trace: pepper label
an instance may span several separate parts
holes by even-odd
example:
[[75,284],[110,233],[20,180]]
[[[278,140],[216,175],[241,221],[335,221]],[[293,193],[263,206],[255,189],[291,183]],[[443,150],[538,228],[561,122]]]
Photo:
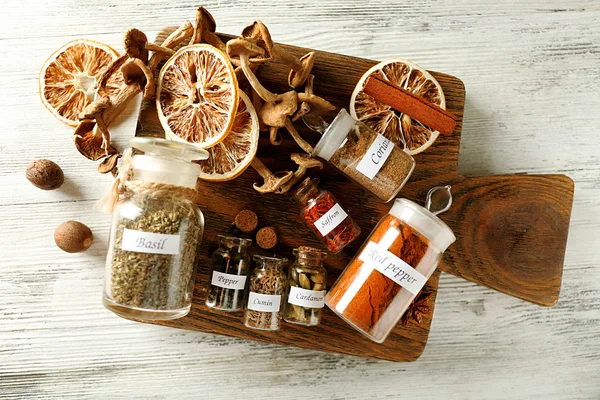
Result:
[[369,265],[409,291],[414,294],[418,294],[427,281],[427,278],[404,261],[375,242],[370,241],[361,253],[358,259]]
[[288,303],[304,307],[311,308],[323,308],[325,303],[324,302],[325,290],[317,291],[304,289],[300,287],[291,286],[290,291],[288,298]]
[[244,289],[246,281],[246,276],[238,275],[223,273],[217,271],[213,271],[212,279],[211,280],[211,284],[215,286],[227,289]]
[[322,236],[326,236],[342,222],[343,222],[348,215],[337,202],[335,205],[324,214],[316,221],[315,221],[314,225]]
[[250,291],[247,308],[251,310],[265,312],[279,312],[281,303],[281,295],[268,295],[251,292]]
[[375,177],[390,155],[394,147],[393,143],[382,135],[379,133],[364,155],[356,167],[357,170],[371,180]]
[[180,235],[162,234],[133,230],[125,228],[123,232],[121,247],[122,250],[142,253],[170,255],[175,255],[180,253]]

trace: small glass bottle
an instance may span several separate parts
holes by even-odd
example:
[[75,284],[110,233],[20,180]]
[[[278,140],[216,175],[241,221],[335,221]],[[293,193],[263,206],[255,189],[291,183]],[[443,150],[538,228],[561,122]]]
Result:
[[326,304],[344,320],[375,342],[382,343],[395,326],[435,270],[445,251],[456,239],[452,231],[442,220],[426,209],[406,199],[397,199],[388,214],[381,219],[357,254],[348,265],[326,295]]
[[286,322],[303,325],[314,326],[320,323],[323,309],[327,277],[327,273],[323,263],[328,253],[309,247],[301,247],[293,250],[297,261],[289,268],[288,279],[288,291],[287,300],[284,313],[284,319]]
[[246,312],[245,313],[245,326],[249,328],[272,331],[278,330],[281,325],[283,300],[286,289],[286,276],[283,270],[288,258],[269,257],[258,255],[254,255],[255,266],[249,278],[249,294]]
[[347,176],[384,201],[389,202],[395,197],[410,177],[415,167],[415,162],[412,157],[388,139],[373,130],[362,122],[355,119],[348,114],[343,108],[325,131],[313,151],[312,155],[325,159]]
[[211,273],[209,278],[207,298],[205,304],[210,308],[225,311],[238,311],[243,309],[245,300],[246,290],[246,283],[249,270],[250,258],[247,252],[249,246],[253,240],[242,238],[218,235],[220,242],[219,247],[213,254],[211,258]]
[[185,189],[194,189],[201,167],[190,161],[207,158],[208,152],[191,145],[155,138],[132,138],[130,145],[146,153],[131,157],[132,179],[125,182],[126,194],[114,208],[106,264],[103,303],[108,309],[124,317],[145,320],[164,320],[184,317],[191,308],[196,263],[204,226],[204,217],[196,205],[184,197]]
[[337,253],[359,236],[361,232],[360,228],[342,207],[331,193],[319,188],[317,179],[306,178],[293,194],[294,199],[300,203],[303,207],[301,215],[306,223],[325,244],[331,252]]

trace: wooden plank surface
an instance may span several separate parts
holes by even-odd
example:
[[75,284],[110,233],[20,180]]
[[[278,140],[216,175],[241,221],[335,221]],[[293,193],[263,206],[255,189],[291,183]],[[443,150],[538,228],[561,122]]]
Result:
[[[201,394],[206,398],[337,398],[352,399],[377,398],[518,399],[597,399],[600,395],[600,315],[600,199],[600,150],[595,127],[600,125],[599,73],[600,5],[593,1],[488,2],[477,0],[401,2],[353,3],[343,1],[294,3],[272,2],[204,2],[217,18],[220,31],[235,32],[255,18],[263,19],[277,40],[376,60],[399,55],[429,68],[460,76],[468,88],[459,167],[461,174],[565,173],[575,180],[575,198],[560,299],[555,307],[544,309],[447,274],[441,276],[435,315],[426,351],[416,363],[393,364],[129,322],[103,309],[100,297],[109,218],[92,210],[109,178],[97,176],[94,164],[81,159],[72,146],[71,130],[54,121],[37,96],[37,73],[45,58],[69,39],[85,36],[119,47],[122,33],[132,25],[150,33],[189,17],[195,2],[182,1],[175,5],[153,0],[143,3],[56,0],[52,2],[3,2],[0,49],[0,113],[6,129],[0,137],[0,239],[0,398],[193,398]],[[92,227],[97,239],[87,254],[69,255],[56,250],[51,237],[55,227],[67,219],[80,219]],[[37,156],[55,159],[65,170],[67,182],[60,192],[44,193],[27,184],[22,174],[28,162]]]

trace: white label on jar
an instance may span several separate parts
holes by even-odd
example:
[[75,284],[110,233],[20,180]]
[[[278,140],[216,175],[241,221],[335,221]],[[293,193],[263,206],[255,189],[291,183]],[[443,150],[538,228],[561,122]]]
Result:
[[379,133],[376,138],[367,151],[357,166],[355,169],[372,180],[377,174],[391,153],[394,145],[391,141]]
[[360,254],[358,259],[371,266],[392,280],[416,295],[420,291],[427,281],[426,277],[413,268],[407,263],[390,252],[385,248],[374,242],[370,241]]
[[242,276],[238,275],[223,273],[217,271],[213,271],[212,279],[211,280],[211,284],[218,287],[229,289],[244,289],[246,280],[246,276]]
[[259,311],[264,312],[279,312],[280,308],[281,299],[282,295],[268,295],[251,292],[250,291],[247,308],[251,310]]
[[180,235],[162,234],[132,230],[125,228],[123,233],[121,246],[122,250],[135,252],[155,254],[164,254],[175,255],[180,253]]
[[323,308],[325,303],[324,302],[325,290],[317,291],[313,290],[309,290],[298,287],[292,286],[289,293],[288,302],[291,304],[309,308]]
[[328,234],[342,222],[343,222],[348,215],[337,202],[331,209],[330,209],[314,223],[314,225],[323,237]]

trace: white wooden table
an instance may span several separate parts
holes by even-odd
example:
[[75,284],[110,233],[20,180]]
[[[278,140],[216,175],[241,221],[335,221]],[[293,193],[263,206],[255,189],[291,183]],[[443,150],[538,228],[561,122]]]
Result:
[[[600,130],[600,4],[597,0],[489,1],[481,0],[357,1],[234,2],[210,1],[203,3],[216,17],[220,32],[236,33],[255,18],[265,21],[276,41],[376,59],[398,56],[410,59],[427,68],[453,74],[465,81],[467,93],[460,165],[462,173],[567,173],[577,184],[561,296],[555,308],[542,308],[443,274],[427,350],[416,363],[396,364],[283,347],[123,321],[103,308],[100,301],[109,219],[92,208],[111,178],[97,176],[95,164],[82,158],[72,146],[71,129],[58,123],[45,109],[38,98],[38,72],[47,56],[67,41],[81,36],[96,39],[121,49],[121,36],[130,26],[151,33],[194,17],[193,1],[22,1],[0,2],[0,160],[0,398],[114,399],[185,398],[273,399],[296,398],[363,399],[367,398],[498,399],[600,399]],[[90,251],[75,255],[64,254],[54,246],[53,231],[58,224],[71,218],[87,223],[97,237]],[[50,158],[62,166],[68,180],[60,191],[44,192],[27,183],[24,176],[26,165],[34,158]]]

